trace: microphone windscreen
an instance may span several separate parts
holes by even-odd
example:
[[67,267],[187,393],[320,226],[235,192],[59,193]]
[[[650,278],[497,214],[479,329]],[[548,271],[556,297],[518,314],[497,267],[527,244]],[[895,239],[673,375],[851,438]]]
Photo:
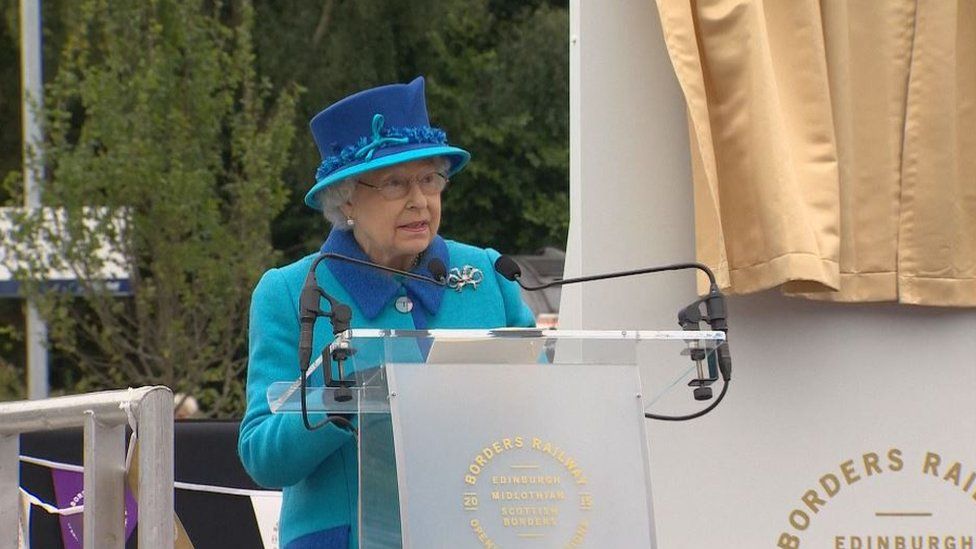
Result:
[[445,264],[437,257],[431,259],[428,265],[428,269],[434,279],[440,282],[446,279],[447,275],[447,270]]
[[502,254],[495,262],[494,266],[495,270],[505,278],[514,282],[522,274],[520,266],[511,257]]

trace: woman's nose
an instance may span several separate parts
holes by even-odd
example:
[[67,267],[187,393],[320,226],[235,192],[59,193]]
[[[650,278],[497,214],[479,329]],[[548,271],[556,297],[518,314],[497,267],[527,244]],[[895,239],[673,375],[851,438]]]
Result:
[[408,196],[407,207],[424,208],[427,206],[427,195],[422,192],[420,184],[416,179],[411,181]]

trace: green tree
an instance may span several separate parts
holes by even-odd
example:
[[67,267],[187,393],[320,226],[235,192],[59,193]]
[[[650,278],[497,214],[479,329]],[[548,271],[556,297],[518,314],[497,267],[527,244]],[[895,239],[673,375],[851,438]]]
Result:
[[[21,146],[21,92],[20,73],[19,0],[0,0],[0,86],[0,182],[9,177],[14,180],[18,179],[22,161]],[[53,77],[57,70],[60,50],[64,41],[66,25],[76,18],[73,2],[48,0],[41,3],[42,39],[44,44],[42,61],[43,77],[45,81]],[[13,198],[7,185],[0,185],[0,206],[8,204]]]
[[542,4],[533,9],[511,10],[508,3],[496,2],[502,18],[483,2],[462,2],[443,14],[443,29],[428,33],[420,64],[431,68],[430,103],[445,127],[456,128],[457,139],[473,153],[472,164],[445,197],[445,232],[451,236],[485,245],[492,245],[508,253],[533,251],[545,245],[565,246],[569,222],[568,181],[569,90],[568,85],[568,11]]
[[22,368],[18,368],[13,359],[9,358],[16,354],[14,347],[20,340],[19,334],[14,331],[12,325],[0,323],[0,401],[7,400],[16,400],[25,398],[26,389],[24,385]]
[[[241,408],[249,294],[261,272],[277,259],[270,243],[270,225],[288,198],[281,176],[294,134],[296,89],[292,86],[275,93],[257,77],[252,42],[254,11],[246,0],[223,3],[180,0],[84,0],[73,4],[78,19],[68,29],[56,76],[46,89],[43,203],[64,215],[24,215],[16,238],[32,251],[49,242],[55,252],[46,262],[37,253],[22,253],[16,258],[30,295],[38,301],[55,349],[75,362],[84,376],[77,390],[160,383],[195,396],[210,415],[236,414]],[[114,249],[130,278],[131,296],[119,298],[97,281],[113,259],[103,251]],[[80,292],[51,291],[43,282],[48,267],[70,272],[79,282]]]
[[[0,122],[0,181],[11,171],[19,170],[21,157],[20,94],[20,66],[19,49],[17,41],[18,22],[17,17],[17,2],[10,0],[2,0],[3,4],[2,14],[3,18],[0,28]],[[10,197],[4,186],[0,186],[0,205],[4,205]]]

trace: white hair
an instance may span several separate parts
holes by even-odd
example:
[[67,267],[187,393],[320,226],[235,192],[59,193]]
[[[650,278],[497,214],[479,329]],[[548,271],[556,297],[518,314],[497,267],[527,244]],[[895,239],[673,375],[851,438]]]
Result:
[[[316,199],[320,205],[325,219],[331,224],[334,229],[343,230],[348,230],[352,227],[347,223],[347,218],[340,207],[350,201],[357,179],[353,177],[328,186],[316,194]],[[435,169],[447,173],[450,169],[451,165],[449,160],[442,156],[423,159],[433,164]]]
[[348,178],[336,183],[328,186],[316,194],[316,198],[320,205],[325,219],[331,224],[334,229],[343,230],[348,230],[352,227],[346,223],[346,216],[340,207],[350,201],[355,185],[355,179]]

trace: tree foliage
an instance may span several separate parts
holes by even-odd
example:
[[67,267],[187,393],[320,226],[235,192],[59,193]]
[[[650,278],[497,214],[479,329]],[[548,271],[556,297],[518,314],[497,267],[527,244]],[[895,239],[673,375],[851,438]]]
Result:
[[445,13],[443,31],[429,34],[423,65],[432,68],[431,102],[439,120],[455,130],[456,139],[474,155],[469,172],[458,179],[458,185],[445,196],[445,232],[464,240],[495,246],[507,252],[533,251],[548,244],[564,248],[568,229],[568,19],[565,11],[545,6],[526,12],[515,22],[504,26],[486,5],[470,4]]
[[[43,203],[65,215],[25,215],[18,238],[36,251],[48,241],[56,252],[51,266],[29,252],[17,258],[32,297],[37,299],[56,349],[74,360],[85,376],[81,390],[143,384],[165,384],[177,391],[192,392],[212,414],[235,412],[241,405],[249,293],[263,269],[276,260],[270,241],[271,223],[288,198],[280,178],[294,134],[295,89],[274,92],[257,78],[252,44],[253,12],[247,1],[219,4],[181,0],[86,0],[76,3],[78,19],[68,33],[57,74],[46,89]],[[106,248],[119,252],[131,282],[131,297],[118,298],[97,282],[108,261]],[[72,273],[83,290],[77,293],[48,291],[42,281],[50,267]]]
[[0,401],[22,399],[27,395],[22,373],[13,361],[6,358],[15,354],[14,346],[22,341],[20,335],[10,324],[0,324]]

